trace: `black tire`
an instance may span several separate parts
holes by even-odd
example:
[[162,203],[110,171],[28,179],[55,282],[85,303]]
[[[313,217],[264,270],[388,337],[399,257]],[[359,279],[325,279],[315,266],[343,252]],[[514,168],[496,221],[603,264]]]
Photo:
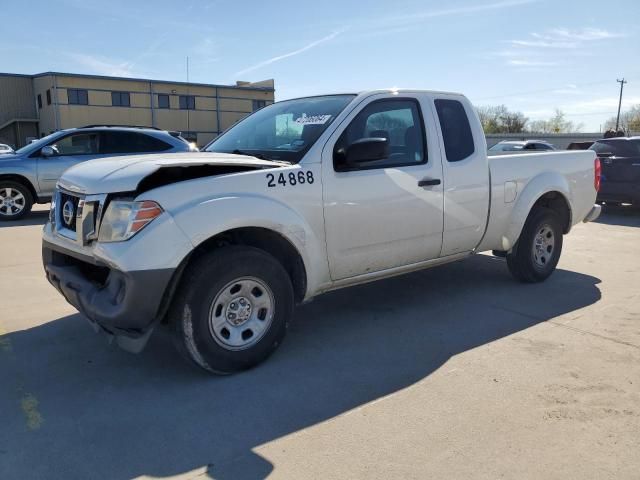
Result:
[[[28,187],[21,183],[7,180],[0,180],[0,221],[15,221],[25,216],[31,211],[33,204],[33,197]],[[11,197],[15,203],[10,206],[4,203],[8,197]],[[5,193],[7,190],[11,192],[11,196]],[[19,193],[20,197],[14,194]]]
[[[529,214],[519,238],[511,252],[507,254],[507,264],[512,275],[521,282],[530,283],[542,282],[548,278],[555,270],[561,254],[563,242],[563,231],[561,219],[555,211],[544,207],[535,207]],[[534,253],[534,245],[538,237],[549,242],[548,234],[550,230],[553,238],[553,245],[551,251],[544,253],[547,249],[546,245],[541,246],[542,256],[539,250]]]
[[[231,246],[221,248],[196,259],[190,267],[186,270],[169,312],[169,318],[174,328],[175,339],[179,351],[198,366],[210,372],[218,374],[229,374],[248,369],[264,361],[282,342],[293,312],[294,296],[290,277],[280,263],[268,253],[252,247]],[[269,323],[256,326],[263,329],[254,340],[245,340],[245,334],[254,333],[250,328],[232,325],[227,320],[229,309],[235,304],[233,298],[248,300],[250,316],[244,325],[249,325],[261,319],[257,318],[263,313]],[[251,346],[240,348],[229,346],[223,343],[232,340],[223,338],[226,327],[227,334],[233,330],[235,339],[240,332],[242,341],[256,341]],[[259,281],[263,285],[252,289],[249,296],[239,291],[233,293],[237,283]],[[262,312],[267,308],[251,309],[265,293],[270,306],[267,313]],[[215,325],[225,324],[221,331],[216,331]],[[218,302],[220,295],[226,295],[227,300]],[[254,291],[261,294],[253,299]]]

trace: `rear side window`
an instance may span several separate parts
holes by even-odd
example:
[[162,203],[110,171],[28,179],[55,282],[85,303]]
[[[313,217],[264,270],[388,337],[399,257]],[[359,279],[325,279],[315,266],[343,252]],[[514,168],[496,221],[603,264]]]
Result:
[[462,161],[474,153],[475,146],[468,118],[462,103],[456,100],[442,99],[436,99],[435,104],[444,142],[446,157],[449,162]]
[[100,144],[100,153],[105,154],[147,153],[164,151],[170,149],[171,145],[159,139],[142,133],[128,132],[103,132]]

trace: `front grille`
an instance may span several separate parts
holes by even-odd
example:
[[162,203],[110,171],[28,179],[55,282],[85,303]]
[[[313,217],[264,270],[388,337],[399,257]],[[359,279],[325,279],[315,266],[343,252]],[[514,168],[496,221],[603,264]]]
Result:
[[73,232],[76,232],[79,202],[81,198],[64,192],[60,192],[59,202],[57,202],[57,206],[59,213],[59,219],[61,226]]
[[56,192],[55,203],[55,208],[53,214],[55,231],[59,234],[82,245],[86,245],[97,238],[97,231],[102,212],[102,208],[106,199],[106,194],[94,195],[80,195],[61,189]]

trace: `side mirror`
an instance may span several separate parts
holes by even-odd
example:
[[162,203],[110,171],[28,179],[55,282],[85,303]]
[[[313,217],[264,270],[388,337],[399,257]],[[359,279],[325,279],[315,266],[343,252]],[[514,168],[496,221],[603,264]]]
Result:
[[364,163],[388,158],[390,154],[389,140],[386,138],[375,138],[362,138],[357,140],[347,147],[345,154],[346,165]]
[[49,157],[57,155],[58,153],[57,149],[53,146],[43,146],[40,152],[41,156],[45,157]]

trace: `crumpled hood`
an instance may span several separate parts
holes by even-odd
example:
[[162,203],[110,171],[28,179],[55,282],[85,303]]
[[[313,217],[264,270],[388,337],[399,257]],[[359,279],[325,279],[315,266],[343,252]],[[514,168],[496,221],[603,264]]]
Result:
[[221,153],[199,152],[186,152],[184,153],[154,154],[127,156],[110,157],[83,162],[67,170],[58,181],[58,186],[74,192],[86,194],[96,194],[135,191],[141,181],[148,176],[165,167],[184,167],[205,165],[227,167],[247,167],[247,169],[278,167],[283,165],[277,162],[257,159],[249,156]]

